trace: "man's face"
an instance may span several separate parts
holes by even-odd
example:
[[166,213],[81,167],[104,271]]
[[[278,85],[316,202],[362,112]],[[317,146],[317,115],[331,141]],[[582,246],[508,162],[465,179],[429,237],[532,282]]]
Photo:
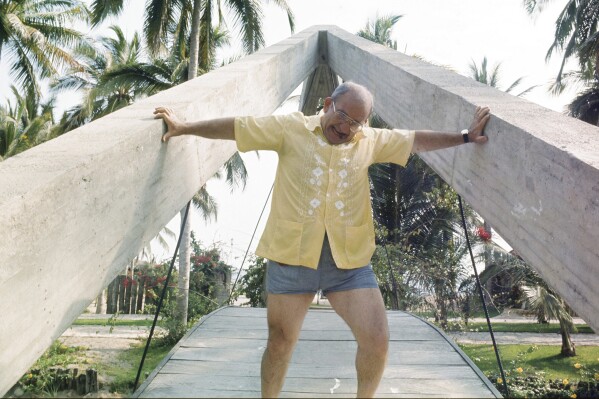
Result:
[[352,120],[360,124],[365,124],[370,113],[370,106],[363,101],[356,99],[350,92],[339,97],[334,103],[331,97],[325,99],[323,111],[324,113],[321,118],[321,126],[323,130],[323,134],[330,144],[335,145],[346,143],[353,139],[357,131],[352,131],[350,125],[354,125],[354,130],[356,129],[356,124],[351,122]]

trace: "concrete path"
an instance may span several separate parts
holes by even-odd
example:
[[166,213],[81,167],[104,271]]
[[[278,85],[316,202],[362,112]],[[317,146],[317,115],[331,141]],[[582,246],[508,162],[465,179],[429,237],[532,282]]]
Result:
[[[520,333],[496,332],[495,335],[496,342],[499,344],[526,344],[549,345],[561,345],[561,335],[556,333]],[[471,344],[492,344],[489,332],[450,332],[445,334],[458,343]],[[590,345],[595,346],[599,346],[599,335],[595,334],[572,334],[572,341],[579,346]]]

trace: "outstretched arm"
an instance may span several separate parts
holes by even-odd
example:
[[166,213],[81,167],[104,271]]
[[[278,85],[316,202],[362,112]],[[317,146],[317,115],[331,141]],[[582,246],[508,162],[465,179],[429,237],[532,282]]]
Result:
[[[464,143],[464,139],[461,133],[418,130],[415,134],[412,152],[415,153],[447,148],[459,145]],[[482,144],[487,142],[488,138],[483,135],[484,128],[490,117],[490,109],[487,107],[477,107],[472,124],[468,130],[468,138],[470,143]]]
[[167,126],[167,133],[162,137],[162,141],[166,142],[172,137],[186,134],[198,136],[211,139],[218,139],[235,140],[234,125],[234,117],[216,119],[194,122],[183,122],[177,117],[171,109],[163,107],[157,107],[154,112],[154,119],[163,119]]

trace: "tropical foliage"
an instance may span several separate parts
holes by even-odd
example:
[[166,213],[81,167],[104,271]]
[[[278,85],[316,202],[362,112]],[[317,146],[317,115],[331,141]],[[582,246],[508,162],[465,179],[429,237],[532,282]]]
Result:
[[576,331],[572,318],[571,311],[563,299],[528,265],[516,253],[507,253],[501,248],[493,245],[492,252],[492,262],[481,277],[482,281],[488,285],[490,281],[502,281],[504,285],[503,290],[507,290],[511,294],[509,299],[499,302],[505,306],[523,305],[531,314],[535,315],[539,323],[547,323],[551,320],[557,320],[560,324],[560,333],[562,337],[561,356],[576,356],[575,346],[569,334]]
[[[501,89],[499,85],[500,79],[500,73],[501,63],[495,64],[489,72],[487,56],[483,58],[479,67],[474,60],[469,66],[470,72],[470,77],[479,82],[502,90],[508,93],[510,93],[518,87],[522,82],[524,78],[520,77],[513,82],[505,89]],[[517,94],[518,98],[524,96],[538,86],[534,85]]]
[[45,141],[53,137],[55,133],[53,117],[54,97],[44,103],[39,103],[39,97],[30,91],[26,91],[23,96],[16,87],[12,85],[11,90],[15,100],[13,104],[9,99],[6,106],[0,106],[0,161],[4,158],[10,157]]
[[[598,30],[599,20],[599,5],[596,1],[590,0],[577,1],[568,0],[555,22],[554,40],[548,50],[546,58],[548,60],[557,52],[562,52],[562,60],[558,74],[550,89],[553,94],[560,94],[567,86],[576,86],[578,93],[566,109],[569,115],[595,125],[599,123],[599,34]],[[544,6],[552,0],[524,0],[525,7],[531,15],[543,11]],[[578,69],[570,71],[564,70],[569,59],[578,62]]]
[[7,59],[14,85],[21,91],[39,98],[41,94],[40,80],[57,75],[63,66],[78,67],[79,63],[67,50],[73,46],[85,44],[84,34],[70,27],[77,21],[85,21],[88,16],[88,11],[82,2],[75,0],[1,0],[0,5],[0,60]]
[[237,298],[241,295],[245,296],[249,301],[243,305],[248,305],[254,307],[266,307],[266,299],[267,295],[265,287],[266,265],[266,259],[257,256],[251,263],[245,274],[239,279],[238,286],[235,290],[234,297]]
[[366,25],[362,30],[358,31],[357,35],[368,40],[372,41],[397,50],[397,41],[393,40],[391,36],[394,25],[398,22],[402,15],[385,15],[387,16],[378,17],[371,21],[367,21]]

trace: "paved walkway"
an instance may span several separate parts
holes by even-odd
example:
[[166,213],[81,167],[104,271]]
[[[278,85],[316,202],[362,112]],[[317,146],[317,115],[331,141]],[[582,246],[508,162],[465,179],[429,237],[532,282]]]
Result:
[[[526,344],[549,345],[561,345],[561,335],[557,333],[520,333],[496,332],[495,335],[496,342],[499,344]],[[450,332],[445,334],[458,343],[471,344],[492,344],[490,334],[487,332]],[[595,334],[572,334],[572,340],[576,345],[581,346],[587,345],[592,346],[599,346],[599,335]]]
[[[72,326],[64,332],[62,337],[99,338],[112,338],[133,339],[146,338],[150,327],[136,326],[116,326],[112,328],[108,326]],[[495,332],[497,344],[526,344],[549,345],[561,345],[561,335],[557,333],[519,333]],[[486,332],[451,332],[445,333],[458,343],[471,344],[491,344],[490,333]],[[525,316],[517,311],[507,311],[491,319],[493,323],[534,323],[536,319]],[[599,334],[572,334],[572,339],[575,344],[581,346],[588,345],[599,346]],[[118,319],[133,320],[153,319],[153,315],[124,315],[118,315]],[[114,315],[86,313],[81,315],[79,319],[108,319]],[[471,322],[487,323],[485,318],[471,318]],[[324,298],[319,300],[319,306],[328,306],[328,301]],[[579,318],[574,318],[574,324],[583,324],[586,322]],[[158,326],[154,334],[160,334],[163,330]]]
[[[178,398],[185,397],[258,397],[260,393],[260,364],[267,337],[266,309],[226,307],[212,313],[200,321],[163,361],[132,396],[137,397]],[[388,398],[420,397],[425,398],[464,398],[501,397],[498,391],[469,360],[463,357],[456,347],[434,328],[414,316],[398,311],[388,311],[390,337],[388,363],[375,397]],[[306,316],[298,343],[290,362],[286,380],[280,396],[294,398],[355,397],[357,385],[354,363],[357,346],[349,329],[340,317],[330,309],[311,309]]]

